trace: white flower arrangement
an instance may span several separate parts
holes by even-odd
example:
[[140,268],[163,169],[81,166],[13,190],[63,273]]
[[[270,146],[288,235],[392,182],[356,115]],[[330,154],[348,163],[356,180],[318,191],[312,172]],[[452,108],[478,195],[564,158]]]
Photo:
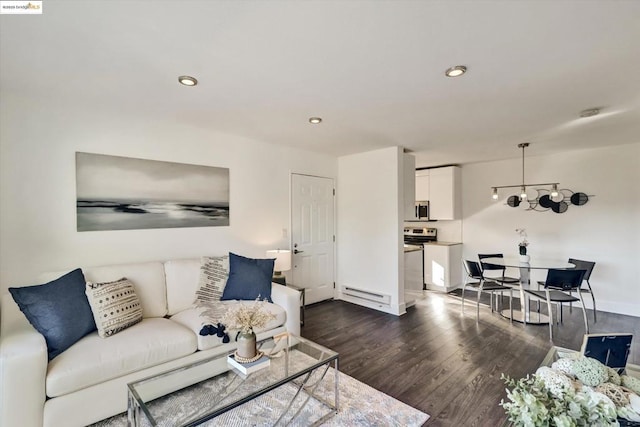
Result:
[[234,329],[239,330],[243,333],[251,333],[256,328],[261,328],[265,326],[269,320],[275,319],[275,315],[269,312],[266,308],[267,302],[256,299],[253,304],[241,304],[232,306],[223,316],[221,324],[222,323],[229,329]]
[[527,255],[527,245],[528,247],[527,235],[526,230],[523,228],[519,228],[515,230],[520,236],[522,240],[520,241],[519,246],[519,253],[522,257]]
[[522,240],[521,241],[519,244],[519,246],[524,246],[524,247],[528,246],[529,242],[527,240],[527,236],[526,229],[522,228],[517,228],[515,231],[518,233]]

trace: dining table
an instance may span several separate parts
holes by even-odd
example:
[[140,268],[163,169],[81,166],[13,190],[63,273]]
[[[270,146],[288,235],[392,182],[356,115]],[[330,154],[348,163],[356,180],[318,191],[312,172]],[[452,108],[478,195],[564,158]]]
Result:
[[538,310],[534,313],[530,313],[530,302],[525,293],[525,289],[538,289],[537,284],[532,286],[530,282],[531,270],[566,269],[570,269],[575,268],[575,265],[565,260],[531,256],[524,258],[520,256],[507,256],[503,257],[484,258],[481,262],[511,268],[518,268],[520,273],[519,280],[519,287],[521,306],[520,310],[502,310],[500,314],[517,322],[543,325],[549,323],[549,316],[542,314]]

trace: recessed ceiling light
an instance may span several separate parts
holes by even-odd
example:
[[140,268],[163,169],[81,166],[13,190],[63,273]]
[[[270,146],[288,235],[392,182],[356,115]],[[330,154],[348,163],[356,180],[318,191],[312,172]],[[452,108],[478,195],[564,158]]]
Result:
[[600,113],[600,109],[598,108],[590,108],[592,109],[587,109],[580,112],[580,117],[584,118],[589,117],[591,117],[599,114]]
[[312,117],[308,119],[311,124],[318,124],[322,122],[322,118],[318,117]]
[[178,77],[178,81],[183,85],[188,86],[193,86],[197,85],[198,82],[196,78],[190,76],[184,75]]
[[458,65],[450,68],[445,71],[445,75],[449,77],[457,77],[462,75],[467,71],[467,67],[462,65]]

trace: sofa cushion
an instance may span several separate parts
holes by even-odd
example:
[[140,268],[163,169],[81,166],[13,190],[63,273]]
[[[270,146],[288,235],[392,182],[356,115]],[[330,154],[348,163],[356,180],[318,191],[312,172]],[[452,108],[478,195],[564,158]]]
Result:
[[81,269],[76,269],[46,284],[16,288],[9,288],[10,293],[24,315],[38,332],[44,336],[47,346],[49,360],[53,359],[90,332],[94,331],[96,327],[88,300],[84,293],[85,279]]
[[[222,344],[222,339],[214,335],[200,336],[199,332],[205,324],[217,323],[217,320],[208,318],[201,315],[207,308],[189,308],[171,317],[171,320],[176,322],[186,327],[195,333],[197,337],[197,342],[198,350],[206,350],[218,346]],[[286,313],[284,309],[278,305],[270,303],[265,303],[266,309],[276,317],[271,320],[262,328],[256,328],[253,332],[258,333],[274,329],[285,324],[286,320]],[[253,305],[254,301],[224,301],[223,303],[230,307],[237,304],[244,304]],[[232,342],[235,341],[237,330],[230,330],[225,332],[227,332]]]
[[[158,317],[164,317],[167,313],[167,300],[164,267],[162,262],[147,262],[143,263],[121,264],[105,266],[91,267],[82,267],[86,281],[97,282],[108,282],[118,280],[125,277],[135,284],[136,291],[142,305],[143,313],[143,318]],[[46,273],[40,277],[51,278],[58,277],[61,273]]]
[[201,263],[199,258],[187,259],[171,260],[164,263],[167,292],[168,314],[173,315],[192,306],[198,285]]
[[141,321],[142,319],[142,308],[133,284],[126,277],[116,281],[99,283],[88,282],[86,286],[86,294],[89,301],[98,332],[100,338],[105,338],[113,335]]
[[273,275],[275,259],[257,259],[247,258],[233,253],[229,253],[229,276],[221,300],[255,300],[258,298],[272,302],[271,297],[271,284]]
[[182,325],[165,318],[147,318],[141,322],[107,339],[100,338],[96,332],[86,336],[49,363],[46,381],[46,394],[50,397],[56,397],[136,371],[185,356],[196,351],[197,346],[196,335]]

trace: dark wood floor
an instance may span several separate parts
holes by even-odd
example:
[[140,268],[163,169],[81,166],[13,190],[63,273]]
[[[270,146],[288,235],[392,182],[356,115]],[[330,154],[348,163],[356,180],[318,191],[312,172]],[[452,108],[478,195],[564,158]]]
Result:
[[[580,349],[584,332],[581,310],[565,311],[564,323],[554,329],[554,344],[549,341],[548,326],[525,325],[510,322],[496,313],[491,313],[488,307],[481,307],[479,322],[475,316],[475,305],[467,305],[463,316],[459,297],[427,291],[426,299],[399,317],[341,301],[330,301],[308,306],[302,335],[340,353],[339,368],[343,372],[430,415],[427,426],[499,426],[506,419],[498,402],[505,397],[504,384],[500,379],[501,372],[516,377],[522,377],[536,369],[552,345],[575,349]],[[598,312],[598,323],[593,323],[592,313],[588,311],[591,333],[627,332],[636,334],[629,362],[640,365],[640,318]]]

